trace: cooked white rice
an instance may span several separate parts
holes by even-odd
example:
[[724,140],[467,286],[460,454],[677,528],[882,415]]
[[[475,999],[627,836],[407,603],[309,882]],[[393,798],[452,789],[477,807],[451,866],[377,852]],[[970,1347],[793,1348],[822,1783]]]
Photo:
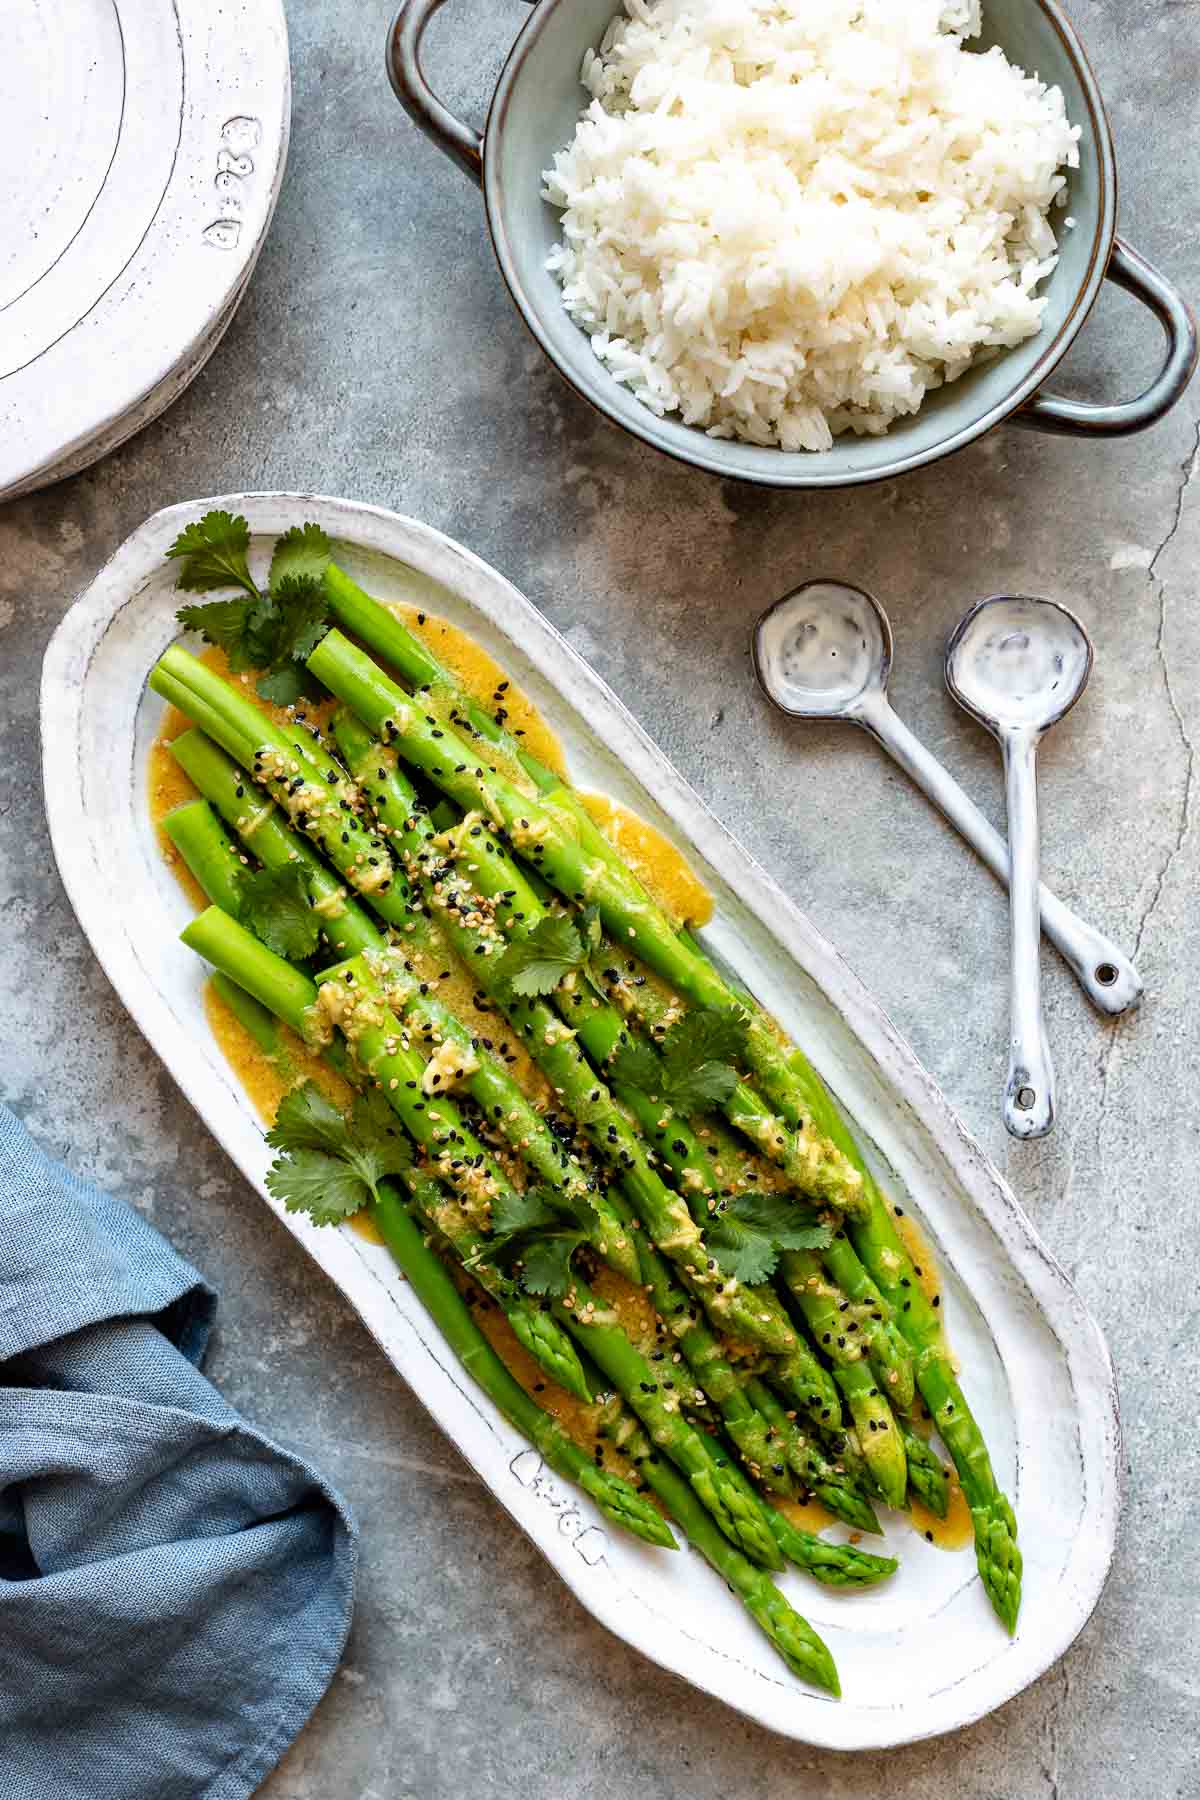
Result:
[[1048,209],[1065,201],[1063,168],[1078,166],[1077,131],[1067,121],[1062,94],[1010,64],[997,47],[983,54],[963,45],[979,28],[979,0],[626,0],[599,47],[585,55],[581,78],[592,96],[572,141],[545,174],[545,197],[562,209],[562,240],[550,256],[566,305],[613,376],[657,414],[674,414],[712,434],[795,450],[825,451],[839,432],[883,433],[894,418],[916,412],[928,390],[959,376],[975,360],[1036,334],[1046,301],[1036,291],[1057,260]]

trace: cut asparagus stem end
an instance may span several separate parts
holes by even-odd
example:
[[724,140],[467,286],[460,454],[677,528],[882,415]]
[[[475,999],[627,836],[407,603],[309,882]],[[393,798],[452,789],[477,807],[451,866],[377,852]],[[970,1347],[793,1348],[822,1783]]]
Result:
[[217,906],[211,906],[190,922],[181,934],[181,941],[259,1001],[307,1042],[313,1041],[317,989],[308,977],[262,945],[250,932]]

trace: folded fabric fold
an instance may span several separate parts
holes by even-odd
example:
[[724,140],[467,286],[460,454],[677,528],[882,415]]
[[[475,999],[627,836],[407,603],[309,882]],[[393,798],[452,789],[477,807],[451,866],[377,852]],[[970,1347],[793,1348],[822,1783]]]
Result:
[[240,1800],[261,1782],[321,1697],[342,1654],[352,1606],[356,1535],[345,1504],[315,1470],[247,1424],[198,1371],[217,1303],[210,1288],[141,1215],[46,1158],[10,1112],[0,1105],[0,1800]]

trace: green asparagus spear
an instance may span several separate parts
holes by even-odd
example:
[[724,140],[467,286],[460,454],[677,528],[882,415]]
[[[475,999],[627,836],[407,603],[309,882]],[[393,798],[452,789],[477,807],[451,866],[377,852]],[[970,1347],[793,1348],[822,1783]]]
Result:
[[831,1283],[814,1251],[785,1251],[780,1258],[782,1278],[801,1311],[814,1340],[833,1363],[835,1378],[844,1395],[856,1428],[863,1455],[885,1501],[893,1507],[903,1508],[907,1483],[907,1470],[904,1443],[890,1406],[863,1354],[858,1324],[844,1295]]
[[791,1052],[792,1073],[806,1104],[822,1121],[823,1127],[861,1171],[866,1204],[865,1217],[849,1226],[859,1255],[892,1310],[895,1321],[914,1350],[918,1388],[954,1464],[972,1515],[978,1570],[995,1612],[1010,1633],[1014,1631],[1019,1610],[1022,1563],[1012,1505],[998,1487],[983,1436],[963,1394],[945,1342],[941,1322],[940,1295],[927,1299],[912,1259],[885,1200],[820,1078],[798,1051]]
[[896,1559],[861,1550],[850,1544],[833,1543],[793,1525],[775,1510],[771,1525],[779,1547],[786,1559],[824,1585],[848,1589],[857,1589],[877,1585],[894,1573],[898,1565]]
[[644,1425],[656,1449],[668,1456],[686,1476],[705,1507],[727,1537],[763,1567],[781,1568],[784,1560],[777,1549],[766,1508],[732,1463],[713,1458],[706,1437],[687,1421],[681,1408],[683,1379],[673,1365],[669,1374],[645,1358],[620,1328],[616,1315],[594,1296],[581,1275],[574,1274],[572,1290],[554,1305],[555,1316],[577,1339]]
[[[676,1549],[675,1537],[657,1511],[623,1477],[597,1466],[566,1434],[551,1416],[541,1410],[514,1378],[479,1329],[446,1268],[430,1248],[395,1190],[386,1183],[371,1213],[383,1239],[453,1352],[502,1414],[539,1452],[547,1464],[587,1492],[607,1519],[649,1543]],[[428,1196],[428,1207],[437,1207],[436,1197]]]
[[193,872],[204,870],[201,880],[205,891],[214,902],[236,917],[241,911],[241,885],[244,863],[234,842],[210,807],[202,800],[182,805],[166,815],[161,823],[174,848]]
[[[504,1179],[490,1166],[474,1136],[465,1130],[451,1101],[438,1102],[435,1114],[420,1095],[421,1058],[400,1048],[403,1027],[378,1007],[374,1023],[361,1022],[360,1044],[351,1044],[360,1065],[383,1079],[385,1095],[415,1140],[427,1151],[461,1200],[436,1221],[467,1258],[482,1242],[467,1210],[487,1197],[493,1183],[499,1186]],[[196,917],[182,932],[182,941],[271,1010],[310,1044],[324,1046],[330,1035],[328,1008],[321,1004],[314,982],[263,946],[235,920],[214,905]],[[554,1321],[497,1270],[487,1264],[478,1271],[479,1283],[499,1301],[520,1342],[558,1383],[585,1401],[590,1399],[573,1345]]]
[[744,1381],[747,1397],[766,1420],[791,1469],[806,1490],[835,1516],[854,1528],[878,1535],[881,1529],[874,1511],[858,1485],[841,1461],[831,1462],[819,1445],[803,1431],[778,1398],[757,1375],[751,1375]]
[[899,1424],[904,1443],[908,1475],[909,1493],[918,1499],[939,1519],[946,1519],[949,1508],[949,1488],[943,1463],[931,1445],[901,1417]]
[[841,1690],[833,1658],[821,1639],[775,1587],[766,1572],[740,1553],[717,1528],[690,1486],[665,1459],[658,1457],[640,1431],[627,1432],[615,1406],[608,1417],[619,1422],[609,1428],[622,1451],[629,1456],[691,1543],[738,1596],[795,1675],[838,1696]]

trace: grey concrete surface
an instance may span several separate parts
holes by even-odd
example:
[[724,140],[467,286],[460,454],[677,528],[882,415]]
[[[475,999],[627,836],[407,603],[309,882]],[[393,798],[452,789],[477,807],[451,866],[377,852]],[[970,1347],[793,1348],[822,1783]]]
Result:
[[[211,1373],[240,1407],[323,1465],[354,1503],[364,1534],[354,1634],[330,1695],[263,1791],[268,1800],[448,1800],[476,1792],[543,1800],[679,1795],[695,1800],[1185,1800],[1200,1794],[1198,1295],[1189,1253],[1197,1225],[1200,1041],[1196,746],[1200,738],[1200,388],[1156,431],[1100,447],[1002,429],[951,462],[872,490],[789,498],[714,484],[624,440],[558,383],[511,310],[491,259],[477,195],[403,120],[380,68],[389,0],[289,0],[296,87],[292,154],[278,215],[254,282],[222,349],[174,410],[97,469],[0,511],[0,1089],[48,1146],[141,1205],[221,1286],[224,1307]],[[1058,1669],[996,1716],[954,1738],[880,1757],[838,1758],[778,1741],[654,1669],[594,1626],[495,1507],[333,1294],[245,1188],[125,1017],[77,929],[51,863],[42,815],[35,708],[41,649],[71,598],[140,519],[164,503],[227,489],[298,485],[399,507],[459,537],[515,580],[610,682],[740,838],[842,949],[998,1162],[1107,1332],[1120,1371],[1128,1456],[1128,1498],[1113,1575],[1093,1620]],[[1006,919],[1001,893],[889,765],[855,734],[786,725],[763,710],[749,674],[748,629],[760,607],[809,574],[841,571],[883,596],[897,629],[896,704],[998,819],[1002,800],[993,750],[943,696],[939,663],[946,632],[971,599],[1008,587],[1050,593],[1080,611],[1097,642],[1092,691],[1047,747],[1043,776],[1046,869],[1061,892],[1137,950],[1148,991],[1141,1015],[1113,1027],[1098,1021],[1054,957],[1046,959],[1048,1023],[1059,1063],[1061,1124],[1041,1145],[1007,1142],[997,1112],[1006,1033]],[[1200,8],[1167,0],[1076,0],[1073,8],[1111,105],[1122,178],[1122,228],[1139,248],[1200,296],[1196,127]],[[430,61],[448,98],[477,118],[523,9],[458,0],[439,21]],[[1070,359],[1063,384],[1093,398],[1133,391],[1159,355],[1153,326],[1125,297],[1107,293]]]

